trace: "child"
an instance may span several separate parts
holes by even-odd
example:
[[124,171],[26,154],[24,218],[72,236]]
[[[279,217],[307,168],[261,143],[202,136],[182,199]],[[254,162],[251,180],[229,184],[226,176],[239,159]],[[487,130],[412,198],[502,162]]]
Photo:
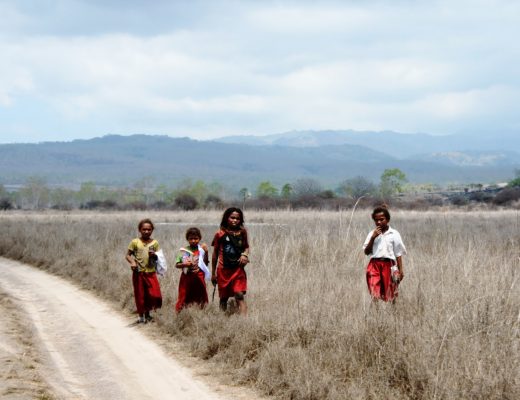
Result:
[[373,299],[381,299],[385,301],[394,301],[397,296],[398,284],[404,277],[402,255],[406,254],[406,249],[398,231],[389,226],[390,218],[390,213],[386,207],[382,206],[374,209],[372,216],[376,226],[374,230],[369,233],[363,245],[364,253],[370,257],[370,261],[367,267],[366,277],[369,291]]
[[153,310],[160,308],[162,304],[162,298],[159,284],[156,273],[157,256],[155,252],[159,251],[159,243],[151,237],[154,229],[154,225],[150,219],[142,219],[137,226],[141,237],[132,240],[128,247],[126,258],[133,272],[132,279],[136,306],[139,317],[137,323],[144,323],[151,322],[153,318],[150,313]]
[[249,248],[247,232],[244,226],[244,217],[242,211],[238,208],[232,207],[225,210],[219,229],[216,233],[212,242],[214,249],[212,257],[212,276],[211,278],[213,285],[218,284],[218,288],[220,300],[220,307],[224,312],[227,308],[227,304],[229,297],[234,297],[238,305],[240,314],[247,315],[247,307],[244,296],[247,290],[247,277],[244,268],[249,261]]
[[205,243],[199,243],[202,237],[199,228],[193,227],[186,230],[186,238],[189,244],[186,248],[181,248],[178,256],[176,259],[176,267],[183,270],[180,278],[178,292],[178,299],[175,308],[177,312],[190,305],[196,304],[202,309],[208,302],[208,296],[206,290],[205,278],[209,280],[210,276],[207,266],[209,264],[208,259],[208,249]]

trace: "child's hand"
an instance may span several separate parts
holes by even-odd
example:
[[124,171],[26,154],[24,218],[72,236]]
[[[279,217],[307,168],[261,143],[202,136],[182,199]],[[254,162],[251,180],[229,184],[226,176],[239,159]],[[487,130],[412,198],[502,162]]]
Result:
[[376,227],[376,230],[375,228],[372,234],[372,238],[374,238],[374,239],[378,236],[382,234],[382,230],[381,227]]
[[244,266],[249,263],[249,260],[247,256],[243,255],[242,254],[239,260],[239,265],[243,267]]

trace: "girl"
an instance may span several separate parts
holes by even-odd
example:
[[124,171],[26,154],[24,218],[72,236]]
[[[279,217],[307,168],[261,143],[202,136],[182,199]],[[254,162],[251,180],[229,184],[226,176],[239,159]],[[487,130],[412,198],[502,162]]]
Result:
[[249,263],[249,248],[247,232],[244,226],[244,217],[242,212],[239,208],[231,207],[226,210],[223,215],[219,230],[216,233],[212,242],[214,249],[212,257],[212,276],[211,278],[213,285],[218,284],[218,289],[220,301],[220,307],[224,312],[227,308],[227,304],[229,297],[234,297],[238,305],[240,314],[247,315],[247,307],[244,296],[247,290],[247,277],[244,268]]
[[397,296],[398,284],[404,277],[402,255],[406,254],[406,249],[398,231],[390,227],[390,213],[386,207],[382,206],[374,209],[372,215],[376,228],[369,233],[363,245],[364,253],[371,257],[367,268],[366,277],[369,291],[373,299],[381,299],[385,301],[394,301]]
[[160,308],[162,304],[162,298],[159,284],[156,273],[157,256],[156,252],[160,250],[159,243],[151,237],[154,229],[154,225],[150,219],[142,219],[137,226],[141,237],[132,240],[129,244],[126,259],[129,264],[133,272],[132,278],[136,308],[139,315],[138,323],[144,323],[151,322],[153,318],[150,313],[153,310]]
[[175,308],[177,313],[189,305],[196,304],[202,309],[208,302],[208,296],[206,290],[205,278],[209,280],[210,276],[207,266],[209,264],[208,259],[208,249],[205,243],[200,243],[201,237],[201,232],[197,227],[191,227],[186,232],[186,239],[189,244],[186,248],[181,248],[179,254],[176,259],[176,267],[183,270],[180,278],[178,292],[178,299]]

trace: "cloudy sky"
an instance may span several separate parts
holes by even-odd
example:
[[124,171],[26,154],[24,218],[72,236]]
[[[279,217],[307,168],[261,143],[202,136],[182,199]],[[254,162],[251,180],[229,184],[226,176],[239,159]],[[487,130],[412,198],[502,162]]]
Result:
[[520,2],[513,0],[452,0],[448,1],[374,0],[328,1],[114,0],[110,1],[92,0],[0,0],[0,143],[69,140],[115,134],[147,133],[208,139],[233,134],[267,134],[304,129],[392,130],[407,133],[422,132],[434,134],[520,131]]

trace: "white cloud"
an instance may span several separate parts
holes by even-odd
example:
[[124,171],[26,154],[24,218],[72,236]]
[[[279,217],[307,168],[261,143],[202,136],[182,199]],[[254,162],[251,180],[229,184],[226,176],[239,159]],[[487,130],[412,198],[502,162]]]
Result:
[[[158,2],[148,8],[135,3],[112,3],[54,0],[55,7],[33,8],[32,2],[1,2],[0,10],[11,18],[0,30],[0,113],[7,118],[0,128],[0,143],[11,136],[15,126],[24,126],[23,132],[62,133],[64,140],[89,134],[146,132],[176,134],[180,131],[204,137],[244,133],[270,133],[293,129],[383,129],[446,133],[475,127],[519,126],[514,106],[519,101],[520,81],[517,71],[520,60],[520,51],[512,43],[520,32],[520,5],[505,0],[449,3],[445,1],[421,2],[319,2],[274,1],[258,3],[243,1],[198,1],[191,3]],[[28,122],[27,115],[36,116]]]

